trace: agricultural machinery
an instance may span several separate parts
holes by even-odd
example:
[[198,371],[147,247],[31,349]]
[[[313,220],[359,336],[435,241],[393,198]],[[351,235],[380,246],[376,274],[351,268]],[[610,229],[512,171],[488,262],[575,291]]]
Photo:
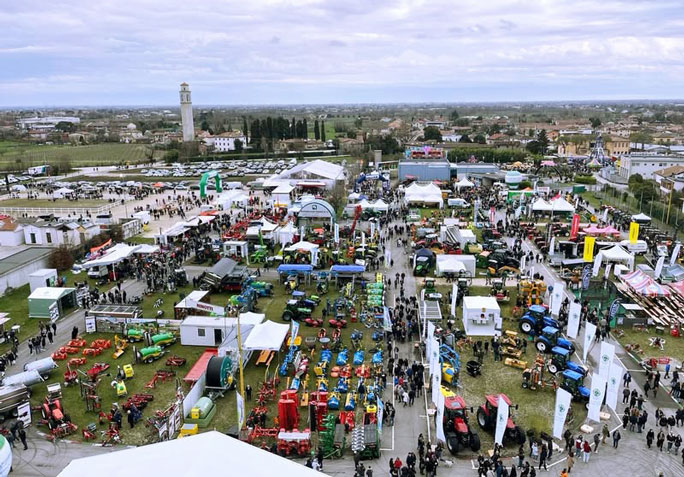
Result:
[[150,339],[152,346],[156,346],[164,348],[171,345],[175,343],[177,339],[173,333],[169,332],[152,335]]
[[453,386],[457,384],[459,372],[459,355],[449,346],[445,344],[442,344],[439,349],[442,372],[442,380],[446,383]]
[[531,305],[519,320],[519,329],[524,333],[533,336],[539,335],[544,328],[549,326],[558,329],[562,328],[561,327],[560,323],[547,314],[547,309],[540,305]]
[[143,341],[144,337],[144,333],[142,329],[136,328],[127,328],[124,333],[125,337],[128,342],[138,342]]
[[570,360],[570,350],[566,348],[558,346],[556,346],[551,349],[551,356],[546,365],[547,370],[552,374],[556,374],[567,369],[577,372],[583,375],[586,375],[586,369],[580,365]]
[[69,415],[65,413],[60,400],[58,399],[52,399],[46,396],[40,408],[43,424],[47,425],[53,438],[60,438],[71,434],[77,430],[77,426],[72,423]]
[[290,321],[293,319],[298,321],[305,320],[308,318],[311,318],[312,309],[305,307],[301,305],[300,300],[292,299],[287,302],[285,309],[282,314],[283,321]]
[[141,361],[148,364],[162,357],[164,353],[163,347],[159,346],[149,346],[136,351],[135,355],[136,359],[136,363]]
[[566,339],[561,337],[559,329],[551,326],[546,326],[541,330],[541,334],[535,338],[535,346],[538,351],[545,354],[555,347],[565,348],[569,350],[570,354],[574,353],[575,349],[574,345]]
[[426,256],[420,256],[416,258],[413,273],[414,276],[426,276],[431,268],[431,262],[430,257]]
[[[508,405],[512,407],[510,400],[505,394],[485,395],[485,403],[478,408],[477,415],[477,420],[480,427],[491,432],[495,432],[498,409],[498,399],[500,395]],[[507,440],[515,442],[518,446],[524,444],[526,440],[525,434],[522,428],[516,425],[513,420],[509,415],[504,434],[504,442]]]
[[265,297],[273,295],[273,284],[261,281],[255,281],[249,280],[245,286],[249,289],[253,289],[259,297]]
[[572,394],[573,398],[580,401],[588,401],[590,396],[590,389],[584,386],[583,380],[585,375],[573,370],[565,369],[561,375],[560,387]]
[[468,419],[468,410],[462,397],[458,396],[448,389],[441,387],[441,391],[444,397],[444,409],[443,424],[447,447],[452,455],[456,455],[460,449],[469,448],[474,452],[479,451],[481,446],[479,436],[475,431],[471,429]]

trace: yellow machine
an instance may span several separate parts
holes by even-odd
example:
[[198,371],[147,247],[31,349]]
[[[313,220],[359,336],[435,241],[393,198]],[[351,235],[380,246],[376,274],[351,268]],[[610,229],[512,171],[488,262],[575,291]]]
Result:
[[[299,334],[298,336],[296,336],[294,341],[294,345],[298,347],[301,346],[302,338]],[[287,345],[290,346],[292,346],[292,337],[289,337],[287,341]]]
[[132,378],[134,375],[134,370],[132,365],[131,364],[127,364],[122,367],[124,374],[125,378],[128,379]]
[[177,438],[181,438],[187,436],[194,435],[198,433],[198,424],[193,424],[187,423],[182,426],[182,427],[177,437]]
[[456,378],[457,380],[455,369],[448,363],[444,362],[442,365],[442,382],[448,383],[450,385],[455,384]]
[[115,386],[117,397],[122,397],[127,395],[127,388],[124,381],[122,380],[117,380]]
[[530,306],[536,304],[542,304],[547,287],[543,280],[521,280],[518,285],[519,296],[522,297],[526,306]]
[[121,338],[117,335],[115,335],[114,338],[114,342],[115,350],[112,355],[114,359],[116,359],[121,356],[124,352],[128,344],[127,340]]

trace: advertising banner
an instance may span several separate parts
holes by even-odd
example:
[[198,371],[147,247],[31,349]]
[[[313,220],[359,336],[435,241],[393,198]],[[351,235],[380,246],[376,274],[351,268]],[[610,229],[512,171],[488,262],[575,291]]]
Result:
[[586,361],[588,351],[595,337],[596,330],[596,326],[591,323],[587,321],[585,324],[585,330],[583,348],[583,361]]
[[553,437],[560,439],[562,438],[563,430],[568,411],[571,405],[572,395],[564,389],[558,388],[556,391],[556,400],[554,414]]
[[639,233],[639,224],[635,222],[631,222],[630,224],[629,235],[629,243],[631,244],[635,244],[638,239]]
[[599,374],[603,379],[607,381],[609,377],[610,368],[613,361],[615,350],[614,345],[609,343],[605,341],[602,341],[601,344],[599,366]]
[[236,397],[237,415],[238,419],[237,419],[240,429],[244,424],[244,420],[245,412],[244,401],[242,397],[239,392],[236,392]]
[[504,434],[507,424],[509,416],[509,407],[505,400],[503,399],[502,395],[499,395],[498,400],[498,405],[497,420],[495,434],[495,443],[502,445],[503,438]]
[[577,302],[570,303],[567,329],[568,337],[576,340],[578,333],[580,324],[581,312],[581,303]]
[[580,216],[577,214],[573,214],[571,225],[570,234],[570,240],[574,240],[577,236],[579,231],[580,220]]
[[583,253],[583,260],[586,262],[592,262],[593,260],[594,247],[595,243],[595,238],[588,235],[585,239]]
[[592,375],[590,397],[587,417],[595,422],[600,423],[600,411],[605,393],[606,385],[606,380],[599,375],[595,373]]
[[444,410],[444,395],[439,391],[438,398],[438,403],[436,407],[436,439],[446,444],[446,439],[445,435],[443,422]]
[[654,271],[654,279],[658,280],[659,279],[663,269],[665,260],[665,256],[661,256],[658,260]]
[[619,364],[613,362],[610,367],[606,395],[606,403],[612,410],[617,412],[617,406],[619,391],[623,369]]
[[672,254],[670,258],[670,265],[674,265],[679,255],[681,248],[681,244],[680,242],[676,242],[676,244],[673,250]]
[[558,317],[561,307],[565,290],[565,286],[564,282],[554,282],[552,294],[551,309],[552,315]]

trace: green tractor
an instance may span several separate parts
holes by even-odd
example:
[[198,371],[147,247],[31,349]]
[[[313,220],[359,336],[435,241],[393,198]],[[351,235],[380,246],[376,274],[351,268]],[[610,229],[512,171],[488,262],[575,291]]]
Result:
[[428,273],[431,267],[430,259],[428,257],[422,256],[421,257],[417,257],[413,273],[414,276],[426,276]]
[[262,263],[266,261],[267,253],[267,247],[259,245],[258,245],[256,247],[255,245],[255,250],[251,255],[249,260],[253,263]]
[[301,305],[301,301],[296,299],[292,299],[287,302],[285,309],[282,314],[283,321],[290,321],[293,319],[299,321],[304,320],[311,317],[312,309],[302,306]]
[[124,333],[127,341],[132,343],[137,342],[143,341],[144,337],[144,330],[137,328],[127,328]]
[[159,346],[149,346],[136,351],[135,355],[136,357],[136,362],[152,363],[154,361],[162,357],[164,353],[163,347]]
[[164,332],[166,333],[162,333],[154,335],[150,338],[152,346],[157,346],[163,348],[171,345],[175,343],[177,339],[173,333],[169,332]]

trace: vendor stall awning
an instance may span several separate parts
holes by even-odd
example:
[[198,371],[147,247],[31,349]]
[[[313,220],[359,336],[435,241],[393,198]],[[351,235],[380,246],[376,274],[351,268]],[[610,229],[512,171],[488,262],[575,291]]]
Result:
[[275,351],[279,350],[289,330],[289,325],[275,322],[269,320],[255,326],[246,340],[243,347],[246,350],[268,350]]
[[357,265],[333,265],[330,270],[331,272],[340,273],[363,273],[365,270],[365,266]]
[[73,288],[47,287],[41,287],[33,291],[28,298],[31,299],[44,299],[57,300],[70,293],[74,292],[76,290]]

